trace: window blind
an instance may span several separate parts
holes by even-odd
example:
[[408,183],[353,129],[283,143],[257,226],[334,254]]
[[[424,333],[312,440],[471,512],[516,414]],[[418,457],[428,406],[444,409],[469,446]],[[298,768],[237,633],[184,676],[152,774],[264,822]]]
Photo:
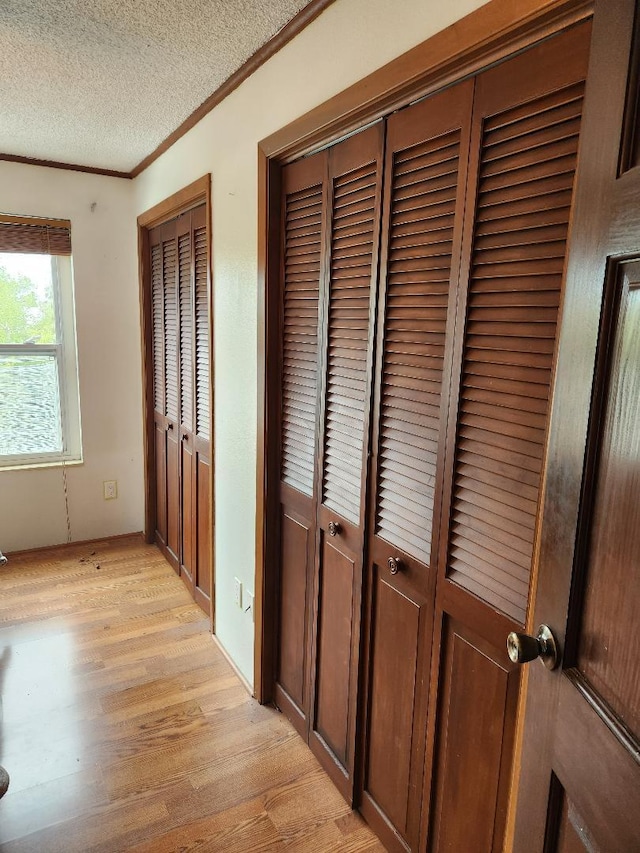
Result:
[[42,254],[59,255],[71,255],[71,245],[70,222],[66,220],[54,220],[6,215],[0,214],[0,252],[8,252]]

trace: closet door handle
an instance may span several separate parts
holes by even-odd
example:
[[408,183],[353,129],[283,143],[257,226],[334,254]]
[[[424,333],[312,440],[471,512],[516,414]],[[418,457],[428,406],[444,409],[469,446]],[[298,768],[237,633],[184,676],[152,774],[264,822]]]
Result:
[[330,536],[334,537],[341,532],[341,527],[339,523],[332,521],[328,525],[328,531]]
[[184,441],[188,441],[189,439],[189,435],[185,433],[181,436],[183,442]]
[[172,431],[174,428],[174,427],[173,423],[169,422],[167,425],[167,429],[168,431]]
[[398,573],[402,567],[402,563],[399,557],[388,557],[387,564],[391,574],[394,575]]

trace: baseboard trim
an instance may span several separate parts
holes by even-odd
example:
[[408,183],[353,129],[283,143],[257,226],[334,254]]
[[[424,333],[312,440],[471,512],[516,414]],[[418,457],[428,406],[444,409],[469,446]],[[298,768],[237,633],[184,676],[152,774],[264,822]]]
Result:
[[249,682],[239,669],[224,646],[219,640],[215,634],[211,634],[212,638],[218,648],[223,656],[229,664],[249,694],[251,696],[255,698],[253,689]]
[[8,560],[32,555],[34,556],[47,552],[51,553],[64,552],[89,546],[106,545],[116,542],[120,545],[124,539],[141,540],[141,544],[146,544],[142,530],[130,533],[120,534],[92,539],[74,541],[66,543],[63,543],[4,553]]

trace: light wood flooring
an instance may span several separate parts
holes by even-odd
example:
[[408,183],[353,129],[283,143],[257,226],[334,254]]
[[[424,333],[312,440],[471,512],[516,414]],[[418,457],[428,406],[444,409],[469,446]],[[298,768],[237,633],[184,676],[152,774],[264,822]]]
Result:
[[381,844],[337,792],[308,749],[283,716],[251,699],[208,633],[208,622],[156,548],[134,537],[16,557],[0,570],[0,761],[10,773],[12,784],[0,804],[0,850],[4,853],[158,853],[202,851],[248,852],[253,851],[383,851]]

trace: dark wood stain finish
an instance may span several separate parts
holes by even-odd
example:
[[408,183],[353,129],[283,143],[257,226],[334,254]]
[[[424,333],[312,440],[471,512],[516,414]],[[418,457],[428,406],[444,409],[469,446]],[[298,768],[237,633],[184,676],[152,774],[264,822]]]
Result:
[[[421,810],[429,668],[428,649],[432,630],[436,572],[432,554],[436,554],[451,353],[466,182],[466,169],[474,83],[469,81],[397,113],[388,120],[383,217],[371,481],[376,484],[371,504],[368,581],[370,593],[366,631],[366,667],[369,678],[363,774],[362,811],[391,849],[417,845]],[[388,559],[398,560],[400,570],[392,575]]]
[[[382,210],[373,214],[372,158],[350,161],[377,129],[362,132],[283,171],[317,160],[328,173],[323,189],[323,235],[313,273],[319,275],[319,305],[306,319],[317,322],[316,407],[303,387],[311,365],[298,359],[298,405],[308,404],[308,431],[315,424],[313,458],[311,431],[292,454],[291,426],[282,432],[281,476],[297,477],[297,496],[307,490],[308,513],[286,513],[292,560],[306,564],[301,576],[282,573],[283,590],[306,609],[287,616],[288,689],[306,706],[297,724],[344,796],[356,803],[390,850],[501,850],[507,844],[520,672],[506,656],[506,634],[527,624],[532,575],[535,565],[553,372],[591,28],[584,23],[387,118]],[[268,142],[286,160],[284,135]],[[377,222],[380,227],[380,272],[376,283]],[[308,563],[312,549],[315,570],[310,584]],[[371,440],[369,449],[369,394],[371,398]]]
[[[433,850],[465,848],[490,851],[502,849],[509,799],[519,672],[513,673],[504,648],[507,633],[525,620],[535,545],[535,531],[545,442],[557,319],[579,125],[581,88],[585,77],[590,28],[584,24],[478,76],[474,105],[460,291],[453,358],[432,659],[435,663],[430,692],[431,713],[428,726],[428,754],[434,757],[426,775],[422,836]],[[468,708],[491,708],[500,736],[474,740],[470,722],[459,728],[459,705],[450,700],[462,688]],[[466,645],[457,644],[460,686],[452,675],[450,625],[455,622]],[[485,772],[484,784],[456,785],[445,793],[452,780]],[[480,661],[494,662],[481,678],[476,677]],[[469,740],[452,747],[460,730],[469,731]],[[467,823],[454,817],[460,810],[477,817]],[[557,150],[554,133],[566,140]]]
[[519,677],[506,656],[481,637],[455,621],[447,619],[445,623],[442,657],[441,715],[447,725],[439,734],[439,747],[436,759],[437,786],[434,804],[434,827],[431,844],[434,850],[473,850],[502,851],[507,803],[505,776],[510,771],[510,755],[514,733]]
[[157,542],[200,606],[211,615],[212,582],[211,577],[211,460],[210,437],[211,410],[210,389],[211,375],[209,341],[209,261],[206,205],[202,204],[150,229],[144,229],[150,279],[147,298],[142,300],[150,312],[151,339],[144,369],[151,384],[149,395],[153,405],[154,433],[154,489],[155,518],[151,518]]
[[[328,190],[327,261],[324,280],[322,381],[319,413],[320,435],[320,455],[316,483],[318,497],[316,574],[317,606],[312,634],[310,746],[345,797],[353,801],[354,787],[356,724],[361,636],[363,554],[368,480],[366,462],[369,450],[371,389],[376,304],[384,126],[380,123],[331,148],[328,157]],[[322,736],[323,713],[336,700],[335,732],[344,732],[344,739],[333,744]],[[331,678],[325,690],[322,676],[333,659],[345,661],[342,684]],[[343,622],[334,635],[326,620],[327,609],[339,608]],[[334,569],[341,563],[344,575],[339,578]],[[332,571],[323,562],[329,554]],[[341,697],[346,690],[346,705]]]
[[640,254],[640,174],[626,156],[625,146],[637,117],[628,109],[630,86],[637,68],[638,41],[632,38],[639,7],[631,0],[596,3],[591,62],[585,98],[585,117],[578,166],[574,221],[569,240],[569,261],[559,350],[540,551],[540,565],[532,626],[544,621],[555,632],[564,654],[561,666],[554,672],[530,665],[519,789],[514,851],[563,850],[632,851],[640,846],[640,777],[638,647],[637,509],[640,496],[638,473],[638,258]]
[[278,407],[279,411],[279,451],[274,462],[279,470],[279,510],[277,519],[280,541],[277,557],[279,568],[276,608],[280,618],[277,636],[275,700],[304,738],[308,740],[309,710],[310,625],[313,595],[313,578],[316,542],[316,465],[318,438],[317,416],[319,392],[319,326],[320,288],[326,212],[327,155],[322,153],[286,167],[283,175],[281,220],[283,244],[280,259],[280,301],[279,324],[281,328]]
[[517,5],[508,0],[493,0],[305,115],[261,142],[258,147],[258,422],[257,427],[258,443],[256,537],[256,613],[255,650],[256,694],[264,703],[272,697],[275,674],[275,655],[277,628],[275,580],[277,572],[279,453],[272,450],[279,445],[279,402],[277,398],[279,349],[281,176],[284,165],[414,101],[468,76],[532,44],[589,19],[593,5],[591,0],[522,0]]

